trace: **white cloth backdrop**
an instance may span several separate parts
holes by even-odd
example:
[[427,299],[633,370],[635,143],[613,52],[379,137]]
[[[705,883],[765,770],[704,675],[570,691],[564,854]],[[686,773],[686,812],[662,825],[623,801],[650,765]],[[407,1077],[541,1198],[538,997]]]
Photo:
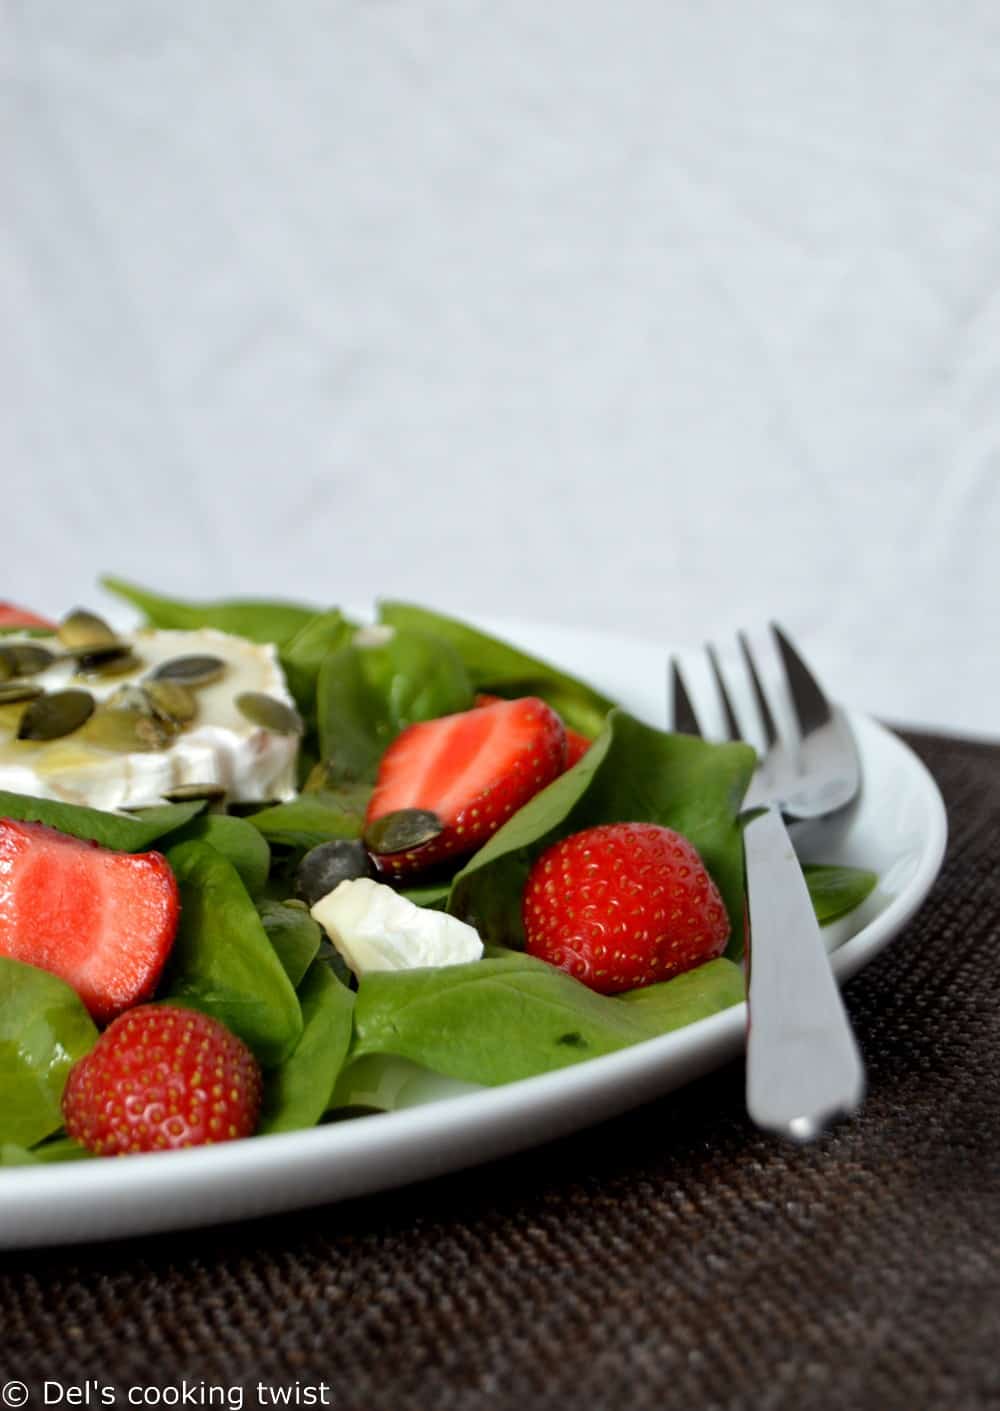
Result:
[[778,616],[844,698],[894,719],[1000,734],[1000,569],[1000,5],[929,0],[506,0],[142,0],[0,0],[2,81],[0,463],[3,534],[0,595],[56,612],[95,595],[96,574],[107,569],[180,594],[276,593],[330,602],[400,594],[468,613],[519,615],[693,643]]

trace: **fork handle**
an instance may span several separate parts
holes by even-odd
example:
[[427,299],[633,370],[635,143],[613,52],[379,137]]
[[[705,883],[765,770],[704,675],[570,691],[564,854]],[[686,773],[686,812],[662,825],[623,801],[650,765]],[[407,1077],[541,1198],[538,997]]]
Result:
[[862,1101],[865,1085],[863,1065],[827,955],[805,880],[779,809],[773,805],[746,826],[744,838],[748,912],[747,969],[747,1110],[755,1124],[798,1141],[810,1141],[835,1117],[853,1112]]

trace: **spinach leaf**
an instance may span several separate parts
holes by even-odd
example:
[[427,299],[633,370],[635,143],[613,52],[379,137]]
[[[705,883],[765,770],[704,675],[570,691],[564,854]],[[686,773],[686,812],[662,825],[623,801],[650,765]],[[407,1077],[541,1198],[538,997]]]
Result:
[[85,1159],[94,1159],[93,1154],[79,1143],[65,1135],[59,1135],[29,1150],[24,1146],[11,1143],[0,1144],[0,1167],[9,1166],[52,1164]]
[[373,780],[379,760],[387,745],[409,724],[472,708],[474,696],[472,685],[458,652],[447,642],[421,632],[400,627],[385,643],[345,645],[325,658],[319,672],[316,705],[321,756],[350,778]]
[[693,842],[721,892],[733,927],[728,955],[739,958],[743,940],[743,875],[742,840],[738,819],[740,804],[754,767],[755,752],[746,744],[715,744],[690,736],[669,734],[647,726],[618,708],[610,713],[603,732],[577,764],[529,801],[476,853],[454,879],[448,909],[475,924],[486,941],[516,946],[524,945],[519,903],[531,863],[545,847],[565,836],[598,824],[618,821],[651,822],[673,828]]
[[379,620],[400,629],[417,629],[449,643],[457,650],[468,672],[475,690],[507,696],[538,695],[550,703],[568,725],[591,737],[599,732],[607,713],[615,703],[582,681],[500,639],[483,632],[460,620],[410,603],[385,600],[379,603]]
[[236,869],[248,892],[255,897],[261,893],[267,880],[270,866],[270,849],[261,832],[245,819],[223,814],[204,814],[169,835],[169,843],[171,847],[187,841],[195,841],[209,845],[228,860]]
[[318,924],[304,908],[273,900],[258,901],[258,912],[265,931],[292,986],[297,988],[318,953],[322,939],[322,931]]
[[280,601],[243,599],[224,601],[196,602],[170,599],[118,578],[106,576],[100,580],[103,587],[132,604],[144,613],[148,622],[157,628],[192,630],[212,628],[260,643],[272,643],[280,648],[291,641],[316,615],[316,608]]
[[820,925],[826,925],[852,911],[871,893],[877,883],[877,873],[852,867],[814,864],[803,864],[803,872]]
[[259,915],[234,866],[205,842],[189,841],[170,849],[167,856],[182,893],[180,922],[164,985],[157,996],[212,1014],[246,1042],[265,1068],[279,1064],[292,1052],[302,1033],[302,1020],[295,992],[269,939]]
[[309,721],[314,714],[317,680],[320,668],[326,656],[349,641],[354,628],[338,609],[331,609],[309,619],[281,649],[280,658],[289,687],[304,718]]
[[351,1040],[354,996],[335,976],[324,962],[316,961],[309,967],[299,991],[304,1028],[301,1039],[289,1058],[267,1077],[259,1133],[269,1133],[311,1127],[319,1121],[328,1105]]
[[91,840],[118,851],[141,852],[161,838],[186,824],[204,810],[206,804],[202,801],[155,806],[133,816],[120,815],[85,807],[41,799],[0,790],[0,816],[16,820],[42,823],[77,838]]
[[71,1064],[88,1052],[97,1040],[97,1030],[81,1000],[67,984],[49,972],[0,956],[0,1142],[30,1147],[62,1126],[60,1101]]
[[406,1058],[434,1071],[468,1082],[495,1085],[545,1072],[617,1050],[691,1023],[744,999],[742,968],[724,959],[712,961],[671,980],[618,998],[598,995],[562,971],[529,956],[509,953],[469,964],[433,969],[370,973],[361,980],[355,1006],[355,1040],[350,1059],[381,1053]]
[[358,801],[360,806],[349,807],[351,800],[344,795],[330,792],[304,793],[285,803],[275,805],[248,816],[246,821],[251,824],[272,844],[304,851],[332,838],[358,838],[363,830],[364,807],[371,789],[368,785],[361,790],[365,802]]

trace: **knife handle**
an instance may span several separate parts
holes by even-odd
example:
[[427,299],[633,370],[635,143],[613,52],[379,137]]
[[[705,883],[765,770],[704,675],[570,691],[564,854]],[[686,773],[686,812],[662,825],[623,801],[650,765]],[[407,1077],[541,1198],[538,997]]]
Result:
[[772,806],[745,826],[744,839],[748,918],[746,955],[748,1012],[746,1098],[748,1112],[755,1124],[801,1142],[811,1141],[836,1117],[854,1112],[862,1100],[866,1088],[862,1060],[830,964],[800,864],[778,807]]

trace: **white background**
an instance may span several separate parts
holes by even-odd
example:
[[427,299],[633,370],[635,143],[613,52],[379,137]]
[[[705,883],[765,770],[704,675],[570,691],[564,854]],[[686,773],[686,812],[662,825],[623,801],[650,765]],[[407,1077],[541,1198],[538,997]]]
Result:
[[55,612],[87,600],[102,569],[181,594],[258,593],[336,602],[399,594],[461,612],[516,615],[692,643],[779,616],[841,698],[893,719],[1000,734],[1000,658],[994,632],[1000,580],[1000,5],[889,0],[624,0],[286,0],[0,0],[1,174],[0,595]]

